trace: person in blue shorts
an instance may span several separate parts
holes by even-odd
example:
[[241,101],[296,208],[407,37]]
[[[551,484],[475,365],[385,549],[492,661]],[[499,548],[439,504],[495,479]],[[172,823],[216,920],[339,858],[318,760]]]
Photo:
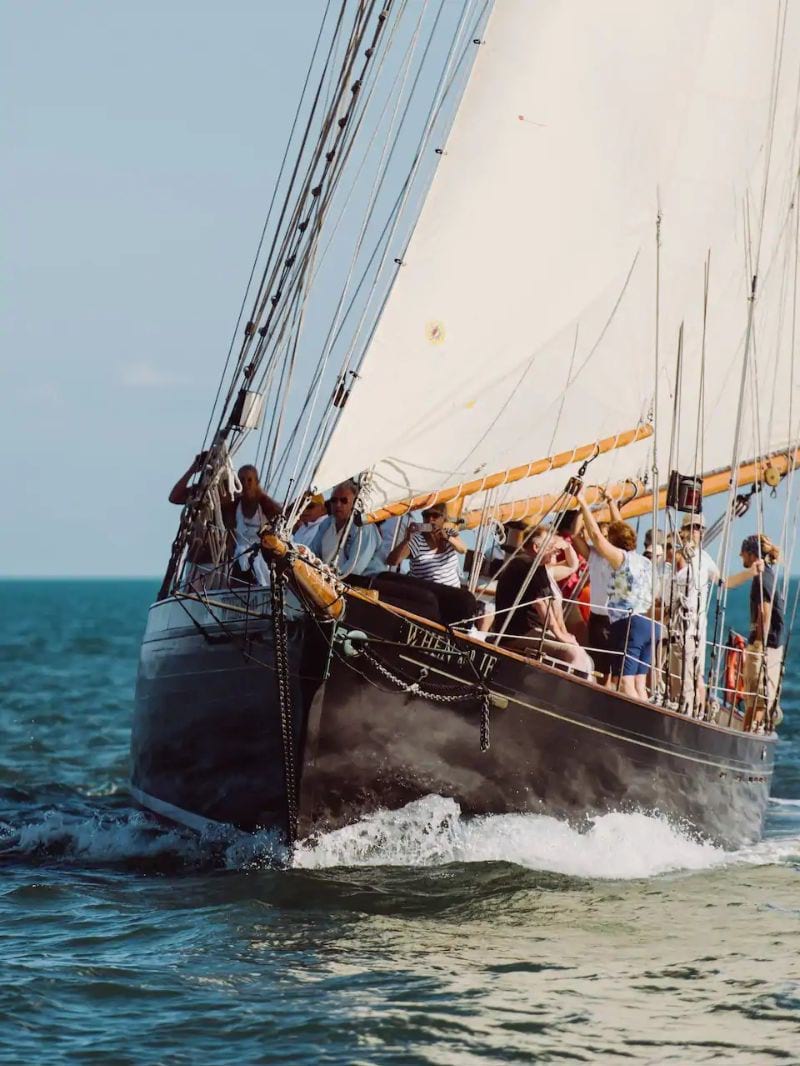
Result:
[[[612,683],[628,696],[648,701],[647,680],[653,657],[653,621],[649,614],[652,604],[652,563],[636,550],[637,538],[634,528],[624,521],[612,521],[603,535],[582,491],[576,496],[583,515],[585,530],[599,555],[607,561],[612,570],[607,603],[609,622],[609,651],[613,654]],[[660,640],[660,626],[655,623],[656,641]]]

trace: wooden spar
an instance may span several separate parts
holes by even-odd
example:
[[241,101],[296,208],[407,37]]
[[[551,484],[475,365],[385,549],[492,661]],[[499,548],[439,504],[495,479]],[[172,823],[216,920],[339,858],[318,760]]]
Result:
[[[772,454],[760,460],[750,460],[740,466],[737,486],[744,486],[763,480],[768,467],[782,476],[800,465],[800,447],[790,450]],[[608,485],[604,491],[619,503],[622,517],[631,518],[649,513],[653,505],[653,496],[640,481],[623,481]],[[561,495],[549,494],[501,505],[491,510],[490,516],[502,522],[515,520],[533,523],[541,518],[561,499]],[[711,496],[728,490],[730,486],[730,467],[703,476],[703,496]],[[479,525],[484,515],[483,510],[474,510],[464,514],[465,528],[473,528]],[[603,497],[603,488],[596,486],[586,486],[585,493],[589,504],[600,503]],[[660,488],[658,496],[658,509],[666,507],[666,488]],[[598,521],[608,520],[609,514],[607,507],[595,511]],[[577,504],[570,499],[562,509],[575,509]]]
[[[331,580],[301,558],[296,558],[291,565],[291,579],[303,593],[304,598],[311,601],[320,613],[337,620],[342,614],[345,606],[344,598]],[[262,550],[268,555],[272,555],[277,559],[284,558],[290,547],[282,538],[270,533],[265,533],[261,538]]]
[[[769,467],[782,477],[800,465],[800,446],[793,451],[774,453],[762,459],[748,461],[740,466],[736,484],[738,488],[765,480],[765,473]],[[729,467],[703,477],[703,496],[711,496],[727,491],[731,483],[731,471]],[[646,513],[652,508],[652,494],[648,493],[621,506],[621,513],[624,518],[636,517]],[[661,488],[658,495],[658,509],[663,509],[666,505],[666,488]],[[603,515],[599,512],[598,519],[603,521]]]
[[[526,521],[532,524],[549,512],[563,498],[563,493],[531,497],[498,506],[490,510],[488,516],[494,518],[503,523],[511,521]],[[651,499],[642,481],[625,481],[611,484],[604,490],[622,506],[629,501],[633,501],[638,497]],[[478,526],[485,516],[483,509],[468,512],[462,516],[464,523],[463,528],[468,529]],[[603,488],[596,486],[586,486],[585,492],[589,505],[601,502],[603,495]],[[562,509],[574,509],[576,505],[571,498]]]
[[446,503],[475,493],[511,483],[569,465],[628,445],[653,435],[652,424],[643,424],[634,429],[542,459],[438,490],[389,504],[363,516],[362,523],[366,524],[383,521],[389,517],[403,515],[412,510],[423,509],[436,503]]

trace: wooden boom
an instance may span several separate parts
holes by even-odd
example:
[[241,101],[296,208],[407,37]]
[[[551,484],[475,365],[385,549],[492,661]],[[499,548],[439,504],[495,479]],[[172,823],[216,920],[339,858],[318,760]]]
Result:
[[[629,518],[649,513],[653,505],[653,494],[639,481],[628,480],[608,485],[605,490],[597,486],[586,486],[585,494],[590,505],[601,502],[604,492],[619,503],[622,517]],[[800,448],[792,450],[772,454],[762,459],[748,461],[740,466],[736,484],[742,486],[764,481],[769,469],[781,477],[800,465]],[[489,516],[503,522],[515,520],[533,523],[541,519],[560,501],[561,495],[549,494],[500,505],[489,512]],[[703,496],[711,496],[728,490],[731,483],[731,467],[726,468],[703,476]],[[474,510],[463,514],[464,528],[475,528],[486,517],[483,510]],[[666,505],[666,487],[659,489],[658,506],[662,510]],[[594,512],[599,521],[608,520],[609,514],[607,507]],[[571,498],[561,509],[571,510],[578,506]]]
[[596,455],[620,448],[652,436],[654,430],[650,424],[643,424],[634,429],[542,459],[438,490],[388,504],[362,517],[362,524],[374,523],[418,509],[423,509],[437,503],[446,503],[482,491],[524,479],[591,458]]

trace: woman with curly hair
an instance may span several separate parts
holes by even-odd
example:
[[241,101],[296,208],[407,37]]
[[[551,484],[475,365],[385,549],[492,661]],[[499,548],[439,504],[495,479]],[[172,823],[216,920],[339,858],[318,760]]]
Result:
[[[609,651],[613,654],[612,681],[626,695],[646,701],[648,697],[646,682],[653,656],[653,623],[649,614],[652,604],[652,570],[650,562],[636,550],[637,538],[633,527],[621,520],[611,522],[603,535],[582,491],[576,496],[583,516],[585,529],[595,549],[611,568],[607,606],[609,621]],[[660,626],[656,625],[656,640],[659,640]]]

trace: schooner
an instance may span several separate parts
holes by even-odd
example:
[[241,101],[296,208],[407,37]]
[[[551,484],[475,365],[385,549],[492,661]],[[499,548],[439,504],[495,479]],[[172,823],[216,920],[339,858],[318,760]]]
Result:
[[[736,567],[735,522],[746,511],[749,530],[763,531],[765,496],[781,499],[784,596],[799,522],[800,376],[796,351],[800,166],[800,11],[787,0],[541,2],[329,0],[314,36],[303,90],[208,425],[195,484],[184,506],[161,591],[150,610],[141,653],[132,744],[132,794],[146,809],[199,829],[218,823],[249,829],[278,826],[292,839],[433,793],[453,796],[467,813],[534,811],[580,820],[608,810],[643,810],[677,818],[726,845],[758,838],[776,757],[776,713],[763,736],[745,732],[730,683],[726,592],[713,596],[707,702],[697,715],[681,713],[654,682],[648,704],[595,684],[541,655],[523,653],[404,607],[401,583],[357,582],[293,543],[292,534],[306,499],[352,478],[357,483],[356,528],[379,524],[395,540],[402,517],[441,501],[476,541],[468,587],[491,602],[480,554],[505,521],[554,522],[575,507],[576,475],[600,515],[608,497],[668,535],[677,531],[682,506],[667,489],[671,478],[693,486],[692,509],[718,493],[725,502],[716,528],[723,576]],[[279,507],[250,551],[269,578],[256,585],[236,580],[222,510],[236,494],[235,457],[254,463]],[[654,564],[654,600],[665,594]]]

